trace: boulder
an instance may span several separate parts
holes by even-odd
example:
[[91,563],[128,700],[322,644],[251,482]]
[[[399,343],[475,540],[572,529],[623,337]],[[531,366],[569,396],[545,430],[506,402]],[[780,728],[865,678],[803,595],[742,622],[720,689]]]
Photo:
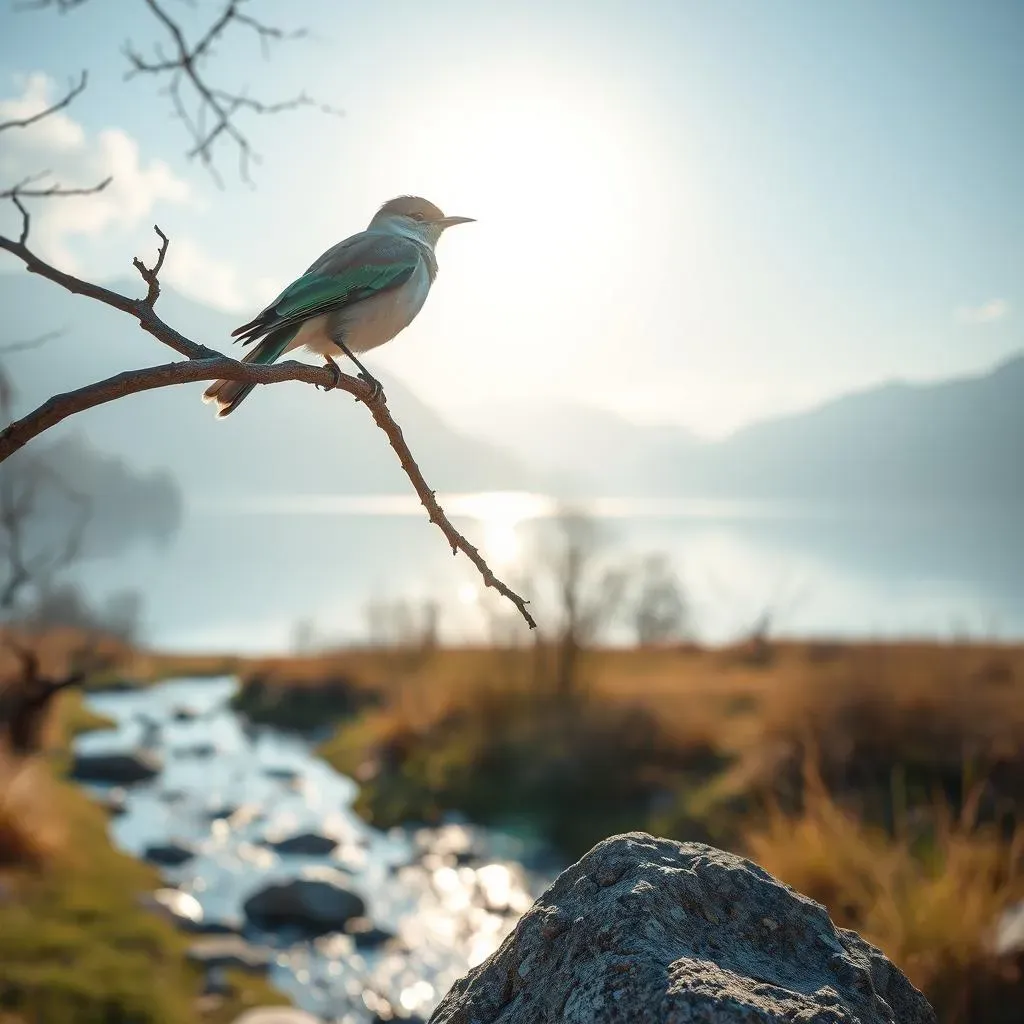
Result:
[[273,883],[257,891],[245,901],[244,911],[249,920],[258,927],[273,929],[285,926],[295,926],[310,934],[317,935],[342,930],[349,919],[365,916],[366,907],[362,897],[346,888],[347,876],[331,868],[307,869],[301,877],[282,882]]
[[338,844],[338,840],[322,833],[310,831],[275,840],[265,840],[266,845],[282,854],[311,855],[327,855],[333,852]]
[[264,973],[268,971],[273,961],[273,953],[269,948],[252,945],[237,935],[229,935],[205,938],[194,942],[187,950],[187,959],[208,969],[218,968],[242,970],[253,973]]
[[642,1021],[646,1024],[783,1024],[935,1024],[936,1016],[922,995],[884,955],[853,932],[835,927],[823,906],[794,891],[750,861],[699,843],[677,843],[638,832],[607,838],[559,876],[520,921],[496,952],[454,985],[431,1016],[431,1024],[487,1024],[500,1018],[503,1024],[615,1024]]
[[196,852],[192,846],[182,842],[173,841],[161,844],[154,844],[147,846],[143,852],[142,857],[149,862],[165,866],[178,866],[192,859]]
[[106,783],[125,785],[146,781],[158,775],[163,767],[162,761],[153,751],[140,749],[113,751],[80,752],[75,755],[71,770],[71,776],[78,781]]

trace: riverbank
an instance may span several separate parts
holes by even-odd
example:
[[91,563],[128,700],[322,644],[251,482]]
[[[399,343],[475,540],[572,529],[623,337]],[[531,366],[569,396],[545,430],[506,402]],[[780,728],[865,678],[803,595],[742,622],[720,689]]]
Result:
[[78,694],[69,692],[59,699],[52,724],[52,741],[47,752],[22,764],[5,755],[0,761],[0,1018],[12,1024],[41,1024],[130,1022],[137,1024],[229,1024],[248,1006],[283,1004],[288,1000],[257,976],[229,971],[222,992],[204,993],[204,972],[187,960],[188,939],[144,904],[144,897],[162,884],[156,869],[117,850],[109,838],[107,812],[78,786],[63,779],[72,738],[89,730],[107,727],[110,721],[87,710]]

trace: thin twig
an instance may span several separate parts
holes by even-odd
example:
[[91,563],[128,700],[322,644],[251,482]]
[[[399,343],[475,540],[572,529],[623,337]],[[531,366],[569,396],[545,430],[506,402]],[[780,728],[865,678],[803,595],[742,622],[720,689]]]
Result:
[[15,128],[25,128],[52,115],[65,108],[79,95],[83,92],[86,87],[88,79],[87,71],[83,70],[77,83],[71,86],[66,94],[58,101],[46,108],[26,118],[10,120],[0,123],[0,132]]
[[[303,92],[285,101],[267,102],[251,97],[243,91],[233,91],[213,85],[201,70],[203,62],[233,25],[254,32],[266,57],[271,43],[302,37],[305,31],[287,32],[283,29],[265,24],[240,10],[247,0],[228,0],[219,14],[194,44],[189,44],[181,27],[157,0],[142,0],[169,37],[173,52],[168,56],[158,44],[153,47],[154,56],[146,57],[129,41],[124,44],[123,52],[130,65],[125,77],[130,80],[142,74],[168,78],[167,91],[176,115],[191,136],[192,144],[187,155],[192,158],[198,157],[218,184],[222,183],[214,165],[214,150],[221,139],[229,139],[238,150],[240,177],[251,184],[250,164],[259,161],[259,156],[236,122],[236,116],[241,110],[263,116],[315,105],[324,113],[339,114],[337,110],[317,102]],[[194,99],[194,113],[190,112],[182,95],[183,86],[189,87]]]

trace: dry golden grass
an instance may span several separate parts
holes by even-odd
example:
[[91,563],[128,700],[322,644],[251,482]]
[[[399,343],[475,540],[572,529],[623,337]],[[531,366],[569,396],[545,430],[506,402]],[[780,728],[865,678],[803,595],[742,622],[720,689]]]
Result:
[[1024,896],[1024,831],[1010,838],[974,821],[972,806],[957,815],[943,803],[902,823],[894,836],[863,821],[835,801],[811,769],[806,770],[803,807],[795,814],[774,807],[763,824],[752,827],[743,838],[745,852],[772,874],[826,906],[836,924],[853,929],[884,951],[928,997],[944,1024],[967,1024],[974,1021],[1014,1021],[1024,998],[1024,982],[1016,959],[1000,957],[994,948],[995,926],[1002,912]]
[[54,813],[51,775],[45,765],[34,759],[26,761],[15,758],[0,744],[0,872],[14,868],[35,870],[44,867],[62,847],[65,839],[65,829],[59,816]]

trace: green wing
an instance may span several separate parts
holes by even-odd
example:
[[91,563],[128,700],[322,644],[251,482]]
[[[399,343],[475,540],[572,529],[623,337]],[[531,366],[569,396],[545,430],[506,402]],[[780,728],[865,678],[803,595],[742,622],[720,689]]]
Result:
[[421,258],[418,247],[411,241],[395,236],[364,232],[344,241],[321,256],[304,275],[291,284],[253,320],[231,333],[247,344],[268,333],[284,327],[295,327],[313,317],[351,305],[400,286],[412,276]]

